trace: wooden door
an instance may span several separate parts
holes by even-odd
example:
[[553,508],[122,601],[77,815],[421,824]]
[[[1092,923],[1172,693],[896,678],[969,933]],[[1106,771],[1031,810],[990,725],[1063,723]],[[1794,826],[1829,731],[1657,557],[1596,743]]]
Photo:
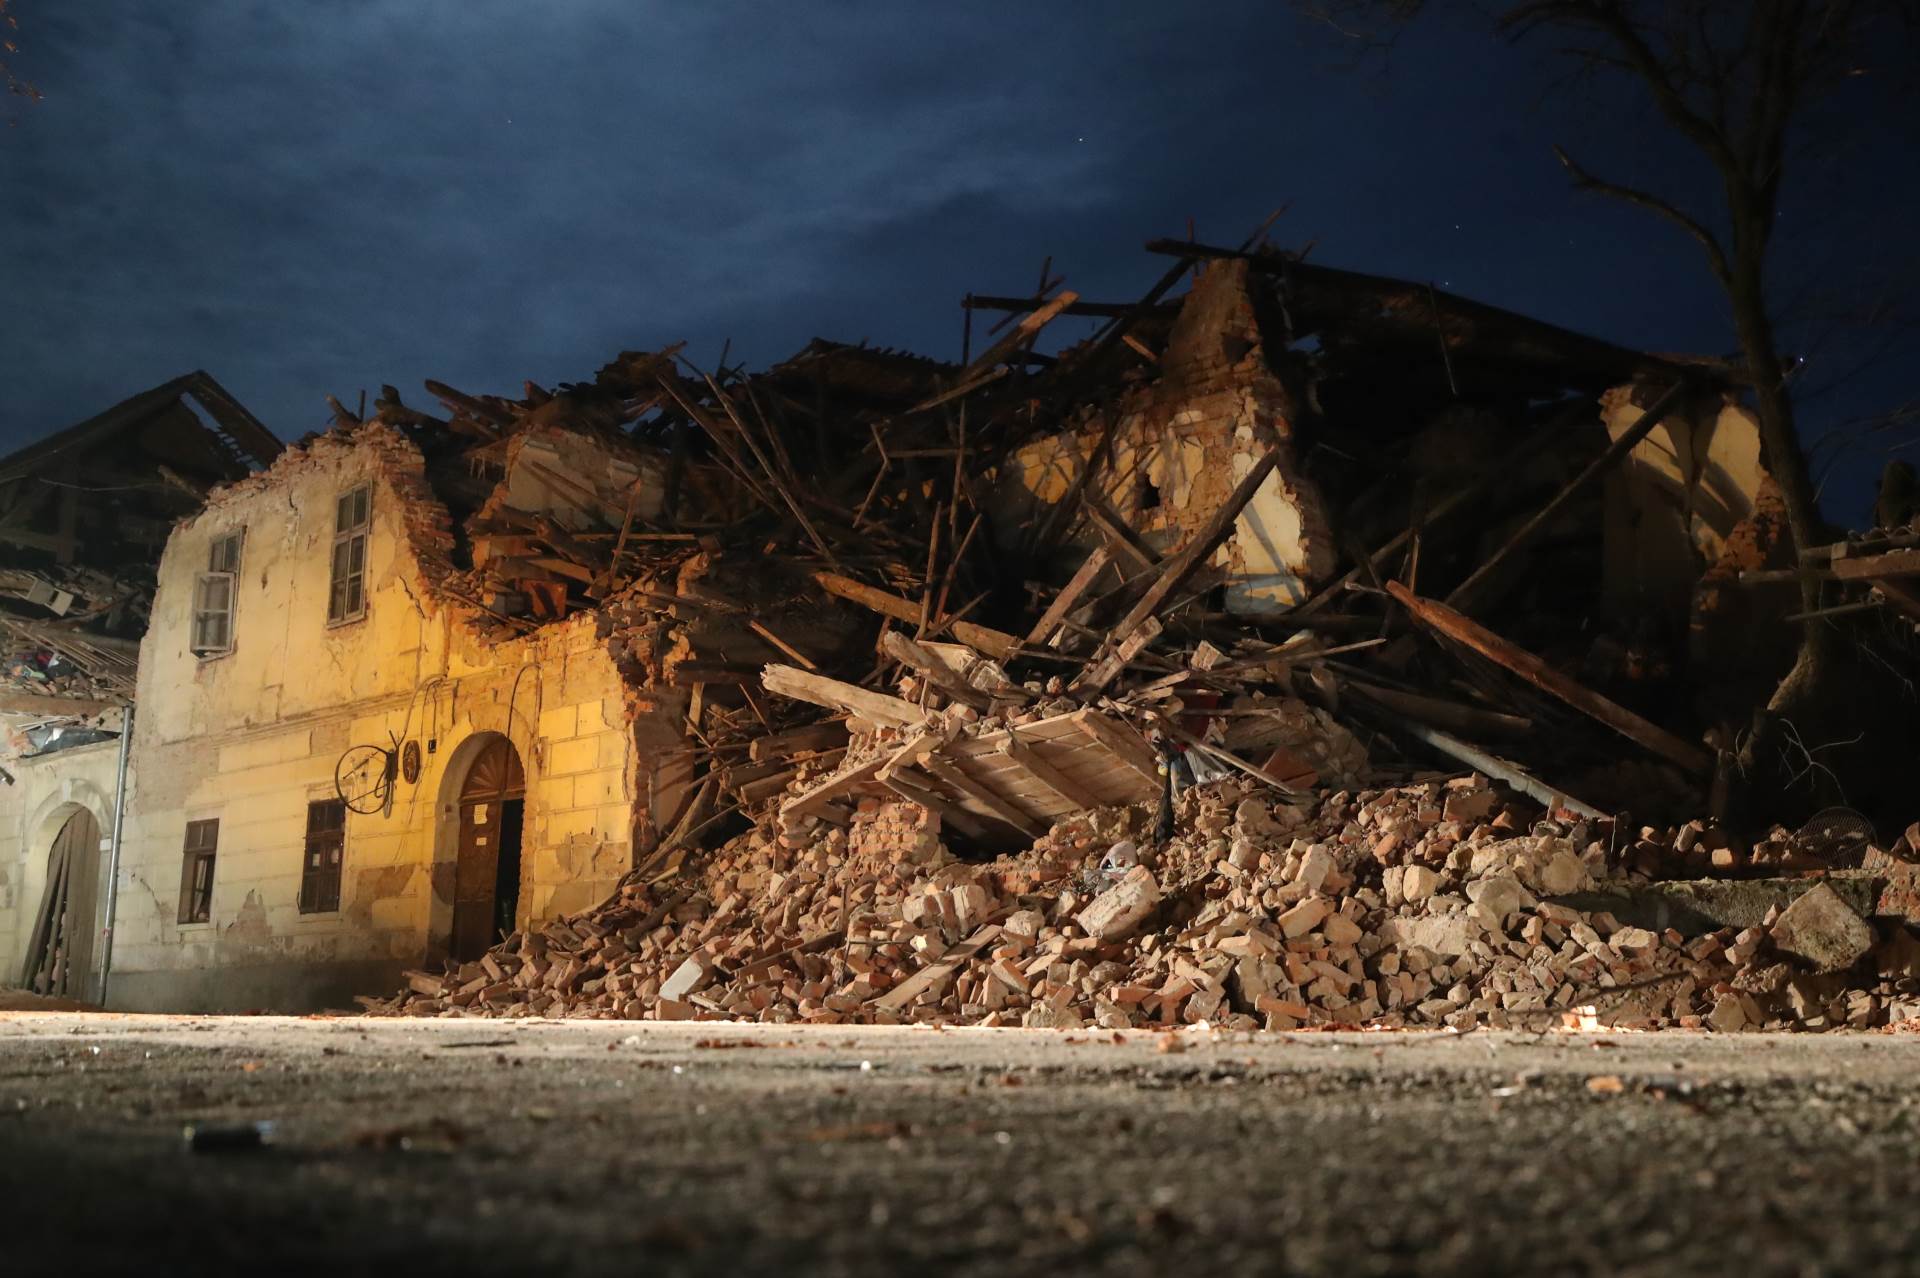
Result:
[[48,855],[47,880],[23,965],[22,984],[31,991],[52,996],[83,999],[89,996],[100,841],[99,827],[88,811],[76,811],[61,828]]
[[[524,797],[524,776],[518,755],[508,740],[499,737],[486,745],[474,760],[463,783],[459,807],[459,823],[452,932],[450,954],[457,961],[477,959],[495,941],[503,888],[517,899],[519,821],[508,819],[508,804],[518,805]],[[501,883],[503,865],[513,873],[513,883]],[[503,841],[511,839],[516,846],[503,849]]]

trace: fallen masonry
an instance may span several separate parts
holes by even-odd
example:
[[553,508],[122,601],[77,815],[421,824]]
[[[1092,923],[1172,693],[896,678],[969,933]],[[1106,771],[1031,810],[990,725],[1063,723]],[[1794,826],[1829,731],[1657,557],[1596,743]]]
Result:
[[1224,1028],[1674,1026],[1721,1030],[1863,1028],[1920,1018],[1920,946],[1903,917],[1863,918],[1824,882],[1750,927],[1694,933],[1651,929],[1558,901],[1629,880],[1603,823],[1547,813],[1470,777],[1288,802],[1250,778],[1231,777],[1190,788],[1178,799],[1175,836],[1122,870],[1100,868],[1116,843],[1144,849],[1151,806],[1093,809],[1059,821],[1027,850],[980,863],[957,859],[931,841],[906,854],[872,833],[902,819],[903,803],[865,798],[849,827],[832,827],[803,847],[757,829],[730,841],[681,877],[627,885],[601,908],[509,941],[444,976],[415,972],[409,993],[364,1001],[372,1012],[449,1016],[575,1016],[849,1024],[919,1023],[1124,1028],[1207,1023]]

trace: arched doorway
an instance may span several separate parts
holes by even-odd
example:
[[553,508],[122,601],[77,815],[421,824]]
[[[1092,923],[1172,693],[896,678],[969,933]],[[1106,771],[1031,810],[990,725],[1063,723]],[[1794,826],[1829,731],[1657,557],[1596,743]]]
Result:
[[21,978],[22,987],[44,995],[83,999],[89,996],[100,847],[100,827],[91,813],[83,808],[75,810],[60,827],[48,854],[45,885],[29,938]]
[[499,736],[487,742],[473,759],[461,786],[458,808],[458,834],[450,956],[461,963],[479,958],[497,939],[513,930],[518,904],[525,784],[520,758],[508,739]]

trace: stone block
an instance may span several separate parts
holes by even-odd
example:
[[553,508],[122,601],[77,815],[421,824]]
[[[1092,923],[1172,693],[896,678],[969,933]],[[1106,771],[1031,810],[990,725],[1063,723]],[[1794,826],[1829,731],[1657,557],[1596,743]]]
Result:
[[1811,963],[1818,970],[1831,971],[1849,968],[1871,949],[1875,939],[1871,927],[1830,887],[1823,882],[1802,895],[1784,910],[1769,934],[1778,949]]
[[538,735],[553,740],[564,740],[581,734],[578,725],[578,710],[576,706],[569,705],[541,712],[538,721]]
[[598,738],[576,738],[569,740],[556,741],[548,750],[545,771],[551,776],[561,776],[594,770],[599,764]]

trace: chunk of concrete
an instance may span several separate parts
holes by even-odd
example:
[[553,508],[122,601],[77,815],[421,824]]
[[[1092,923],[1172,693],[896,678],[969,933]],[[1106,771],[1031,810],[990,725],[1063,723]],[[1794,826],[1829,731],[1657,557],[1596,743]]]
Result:
[[1875,941],[1871,927],[1829,886],[1822,882],[1799,897],[1781,913],[1769,934],[1776,947],[1813,965],[1819,971],[1834,971],[1850,967],[1871,949]]
[[1136,865],[1115,885],[1095,898],[1077,915],[1076,920],[1088,936],[1103,941],[1120,939],[1132,932],[1159,905],[1160,895],[1156,879],[1145,866]]

